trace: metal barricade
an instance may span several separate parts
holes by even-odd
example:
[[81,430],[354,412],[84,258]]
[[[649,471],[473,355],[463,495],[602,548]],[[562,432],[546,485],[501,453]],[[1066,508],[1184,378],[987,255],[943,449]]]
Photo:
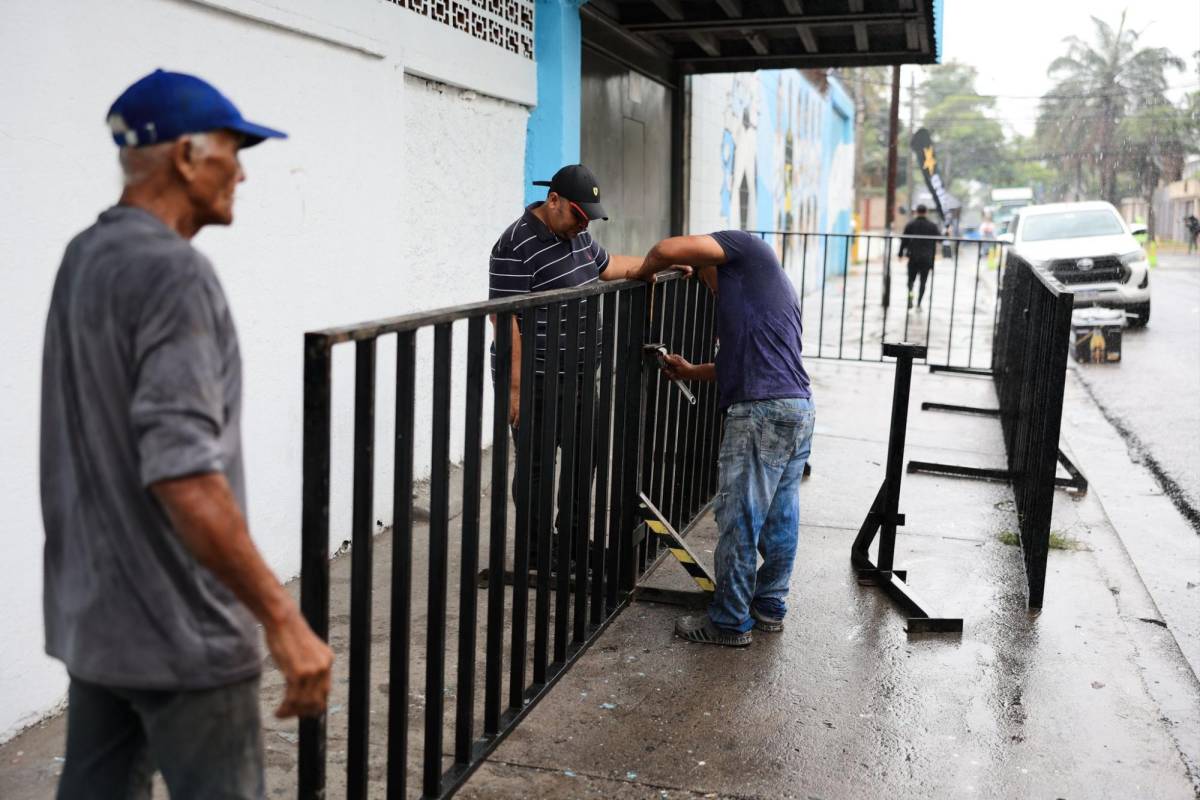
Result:
[[[1009,246],[1001,241],[948,237],[790,232],[757,230],[752,232],[772,245],[801,297],[805,337],[805,357],[861,361],[884,361],[883,345],[888,341],[904,341],[925,346],[927,354],[921,361],[936,371],[986,372],[990,364],[999,288],[998,271]],[[936,254],[920,310],[907,302],[908,269],[899,252],[904,241],[933,241],[942,253]],[[913,294],[919,294],[919,280]]]
[[[1086,491],[1086,481],[1058,448],[1065,386],[1073,296],[1046,273],[1011,253],[1004,272],[1002,298],[992,363],[1009,469],[1014,492],[1031,607],[1042,607],[1055,485],[1065,485]],[[1072,478],[1060,482],[1056,477],[1057,463],[1062,460]]]
[[[333,414],[333,352],[338,345],[355,344],[355,369],[347,723],[345,747],[347,797],[364,798],[386,786],[386,797],[403,799],[409,791],[410,726],[419,735],[422,797],[450,797],[628,603],[637,580],[660,554],[656,540],[641,533],[637,494],[643,490],[682,529],[707,506],[715,487],[718,426],[715,386],[699,386],[694,406],[647,364],[643,345],[662,342],[696,362],[712,359],[715,304],[707,289],[671,273],[654,285],[623,281],[467,305],[305,334],[301,608],[320,637],[330,638],[330,521]],[[373,689],[371,674],[375,514],[374,503],[377,343],[395,336],[395,423],[389,614],[385,639],[389,656],[385,699]],[[510,385],[511,319],[522,317],[520,416],[516,438],[513,501],[509,496],[509,391],[493,392],[489,495],[483,492],[487,318],[495,322],[495,386]],[[300,723],[298,780],[300,798],[325,797],[328,717]],[[412,498],[417,481],[414,421],[418,392],[432,396],[428,521],[417,519]],[[466,391],[463,412],[462,513],[451,519],[452,385]],[[432,330],[432,385],[418,386],[418,334]],[[423,721],[413,710],[413,656],[424,657]],[[454,323],[466,326],[466,370],[455,384]],[[545,361],[535,359],[538,313],[546,322]],[[448,685],[446,649],[457,641],[452,687]],[[372,707],[385,702],[387,723],[372,725]],[[414,624],[423,599],[426,621],[422,643]],[[530,479],[535,448],[543,466],[538,483]],[[428,560],[427,576],[412,574],[418,555]],[[555,535],[555,513],[568,522],[566,531]],[[481,523],[485,496],[490,511],[485,531]],[[452,716],[444,704],[448,692],[456,699]],[[545,377],[535,392],[539,365]],[[383,732],[386,745],[371,744]]]
[[[1001,279],[1002,288],[990,371],[998,397],[998,409],[925,402],[921,410],[947,411],[998,417],[1002,425],[1007,461],[1007,469],[972,467],[914,460],[908,463],[908,472],[924,472],[1012,483],[1031,607],[1041,608],[1043,601],[1053,502],[1056,486],[1086,493],[1088,481],[1059,447],[1073,295],[1046,273],[1010,251]],[[1057,477],[1057,466],[1061,463],[1069,477]]]

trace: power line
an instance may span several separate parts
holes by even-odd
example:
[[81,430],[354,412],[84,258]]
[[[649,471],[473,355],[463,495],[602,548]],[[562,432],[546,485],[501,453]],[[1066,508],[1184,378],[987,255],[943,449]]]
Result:
[[[937,122],[974,122],[980,124],[991,123],[1002,124],[1014,121],[1075,120],[1104,119],[1109,115],[1103,114],[1047,114],[1043,115],[1004,115],[1000,117],[991,117],[983,115],[975,116],[933,116],[932,119]],[[1113,115],[1116,120],[1167,118],[1167,110],[1178,111],[1179,109],[1173,106],[1165,106],[1151,111]]]
[[[1093,92],[1074,94],[1013,95],[1005,94],[955,93],[940,95],[944,98],[1034,100],[1061,99],[1077,99],[1108,96],[1119,96],[1129,94],[1148,94],[1200,87],[1200,82],[1189,82],[1158,89],[1146,89],[1140,90],[1130,89],[1107,92]],[[853,82],[890,87],[890,82],[883,82],[857,78]],[[917,93],[921,95],[924,86],[916,88]]]

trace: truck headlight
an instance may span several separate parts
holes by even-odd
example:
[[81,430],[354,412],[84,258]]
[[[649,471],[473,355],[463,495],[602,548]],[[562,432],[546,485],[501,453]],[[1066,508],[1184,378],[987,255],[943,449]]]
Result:
[[1134,268],[1139,268],[1144,270],[1148,269],[1146,253],[1140,247],[1138,250],[1122,255],[1119,258],[1122,265],[1122,282],[1128,282],[1131,277]]

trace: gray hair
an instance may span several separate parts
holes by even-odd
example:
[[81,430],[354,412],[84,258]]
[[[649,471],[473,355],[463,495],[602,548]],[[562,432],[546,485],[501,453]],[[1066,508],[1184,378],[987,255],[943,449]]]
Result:
[[[167,162],[174,141],[141,147],[122,146],[119,151],[119,161],[124,178],[124,185],[128,187],[143,183],[152,176]],[[191,142],[194,156],[199,157],[206,155],[211,146],[211,139],[208,133],[192,133],[180,137]]]

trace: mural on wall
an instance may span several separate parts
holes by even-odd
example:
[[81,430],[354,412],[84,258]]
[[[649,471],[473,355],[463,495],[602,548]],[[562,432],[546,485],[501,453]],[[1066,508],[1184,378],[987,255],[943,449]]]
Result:
[[[851,102],[834,80],[823,91],[797,70],[771,70],[734,75],[726,93],[719,155],[721,164],[720,213],[723,224],[733,228],[778,232],[850,233],[853,198],[853,123]],[[832,239],[827,254],[821,241],[813,238],[807,253],[800,252],[795,237],[775,236],[773,241],[787,269],[800,268],[800,262],[818,275],[844,272],[846,248],[842,240]]]

